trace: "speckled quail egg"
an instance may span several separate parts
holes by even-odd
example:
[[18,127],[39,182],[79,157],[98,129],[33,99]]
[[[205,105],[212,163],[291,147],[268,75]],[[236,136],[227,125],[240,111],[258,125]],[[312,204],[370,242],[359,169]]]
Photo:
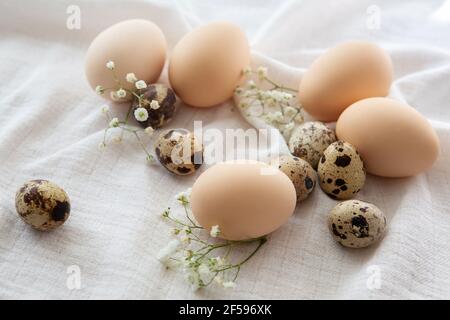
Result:
[[66,192],[56,184],[46,180],[31,180],[23,185],[16,193],[15,203],[17,211],[22,220],[36,229],[43,231],[53,229],[63,224],[68,219],[70,212],[70,200]]
[[143,121],[137,118],[135,119],[144,127],[151,127],[155,129],[164,125],[172,119],[175,112],[176,97],[174,91],[170,88],[162,84],[154,84],[147,86],[147,88],[142,90],[142,99],[134,99],[133,104],[133,114],[137,108],[146,108],[149,117]]
[[317,173],[318,171],[319,183],[323,191],[329,195],[332,199],[348,199],[350,198],[360,191],[364,184],[366,176],[363,162],[357,150],[350,144],[346,142],[338,141],[331,144],[325,151],[319,163]]
[[270,164],[274,166],[277,165],[279,170],[280,170],[287,175],[294,185],[296,192],[297,198],[297,202],[301,201],[307,198],[314,188],[316,183],[316,173],[309,163],[302,159],[294,156],[284,155],[272,160]]
[[319,161],[325,149],[332,143],[336,141],[336,137],[334,131],[329,128],[323,123],[315,121],[316,122],[306,122],[297,127],[292,134],[289,140],[289,148],[292,154],[307,161],[316,170]]
[[178,175],[189,175],[196,171],[201,165],[203,161],[203,147],[193,133],[185,129],[170,129],[172,130],[167,130],[161,133],[155,145],[155,152],[158,159],[163,166],[169,171]]
[[345,247],[358,248],[366,247],[374,243],[380,239],[386,230],[386,218],[383,212],[373,204],[357,200],[350,200],[339,203],[331,210],[328,217],[328,222],[329,228],[335,240]]

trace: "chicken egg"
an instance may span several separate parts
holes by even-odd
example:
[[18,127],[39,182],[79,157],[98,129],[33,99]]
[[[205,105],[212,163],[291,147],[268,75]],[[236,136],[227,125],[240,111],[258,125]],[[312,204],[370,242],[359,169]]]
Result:
[[389,93],[389,89],[392,81],[392,61],[386,52],[375,44],[363,41],[351,41],[339,45],[329,50],[317,59],[313,63],[301,80],[299,91],[299,100],[306,111],[316,119],[327,122],[336,121],[342,111],[353,103],[364,98],[385,96]]
[[227,22],[214,22],[193,30],[180,40],[173,50],[169,66],[169,78],[172,88],[185,104],[197,107],[210,107],[221,103],[232,97],[234,90],[243,78],[242,71],[250,62],[250,49],[245,35],[239,27]]
[[[134,84],[126,81],[126,73],[134,73],[139,80],[143,80],[147,83],[153,83],[157,81],[162,71],[166,57],[166,43],[165,38],[161,30],[155,24],[147,20],[133,19],[123,21],[112,26],[103,31],[93,40],[88,49],[85,62],[85,72],[90,86],[94,89],[98,86],[105,88],[117,88],[118,85],[115,80],[114,75],[121,81],[123,88],[130,89],[134,89]],[[114,70],[109,70],[106,65],[108,61],[114,61]],[[109,91],[102,95],[107,99],[116,100],[111,98]],[[129,95],[124,99],[130,99]]]
[[296,204],[296,192],[293,184],[289,178],[281,171],[264,163],[252,161],[241,160],[216,164],[208,169],[197,179],[192,188],[191,197],[191,207],[195,218],[201,226],[208,230],[218,224],[220,231],[219,237],[230,240],[243,240],[257,238],[273,232],[287,221],[294,211]]
[[415,175],[429,168],[437,158],[439,153],[439,141],[436,133],[427,120],[415,109],[401,102],[387,98],[369,98],[357,102],[345,110],[339,118],[336,125],[336,133],[339,139],[351,143],[359,152],[363,160],[367,172],[384,177],[403,177]]

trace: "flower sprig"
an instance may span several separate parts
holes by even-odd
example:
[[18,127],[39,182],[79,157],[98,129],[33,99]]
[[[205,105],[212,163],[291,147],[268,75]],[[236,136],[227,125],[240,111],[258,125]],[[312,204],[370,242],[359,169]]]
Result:
[[268,124],[278,129],[285,137],[289,137],[296,123],[300,123],[304,122],[303,109],[297,100],[297,90],[280,84],[268,77],[268,69],[264,67],[259,67],[255,70],[248,67],[241,72],[249,79],[243,86],[238,86],[235,90],[235,96],[239,102],[238,107],[249,117],[260,117]]
[[[170,208],[163,211],[162,218],[174,225],[171,233],[176,238],[169,242],[167,246],[159,251],[157,258],[169,268],[174,267],[182,270],[186,280],[195,290],[206,287],[214,283],[226,288],[234,288],[242,265],[252,258],[267,240],[265,236],[260,238],[240,241],[223,240],[218,238],[221,231],[218,225],[212,226],[208,233],[204,228],[198,225],[192,217],[189,198],[190,190],[177,195],[177,200],[184,210],[184,219],[182,220],[174,216]],[[243,245],[254,245],[253,250],[245,257],[237,261],[233,261],[233,249]]]
[[[150,127],[143,129],[130,125],[129,122],[131,115],[133,106],[131,103],[124,119],[120,119],[112,116],[108,105],[104,105],[101,109],[102,113],[106,116],[107,125],[104,131],[103,139],[99,146],[102,150],[106,147],[108,142],[108,133],[110,129],[118,128],[121,130],[120,134],[111,140],[115,143],[119,143],[123,141],[124,132],[129,132],[135,137],[146,156],[147,161],[151,163],[155,162],[154,157],[148,150],[141,135],[145,134],[149,136],[153,135],[154,129]],[[115,63],[109,60],[106,64],[106,68],[110,70],[117,86],[109,88],[105,88],[100,85],[96,87],[96,91],[99,95],[103,95],[109,90],[111,99],[115,101],[118,101],[125,98],[130,95],[140,103],[143,99],[143,95],[140,90],[147,88],[147,85],[144,80],[139,80],[134,73],[128,73],[125,78],[127,82],[134,84],[135,89],[131,90],[126,88],[115,72]],[[148,117],[148,111],[144,108],[137,108],[132,115],[139,121],[146,121]]]

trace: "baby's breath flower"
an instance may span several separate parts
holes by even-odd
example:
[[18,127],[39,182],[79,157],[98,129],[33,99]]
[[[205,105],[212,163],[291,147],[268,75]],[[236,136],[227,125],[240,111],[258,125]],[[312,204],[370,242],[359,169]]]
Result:
[[181,192],[178,195],[177,193],[176,199],[183,205],[189,204],[190,198],[191,188],[190,188],[185,191]]
[[293,98],[293,94],[285,92],[283,92],[283,99],[288,100],[289,100]]
[[193,291],[194,291],[198,290],[201,286],[201,280],[199,275],[197,271],[189,267],[185,267],[184,269],[185,277],[186,281],[190,284]]
[[304,118],[302,114],[300,112],[294,119],[294,121],[298,123],[302,123],[304,122]]
[[249,66],[245,67],[242,71],[243,75],[250,75],[252,71],[251,67]]
[[140,80],[136,82],[135,85],[137,89],[144,89],[148,86],[147,85],[144,80]]
[[110,111],[110,107],[107,105],[103,105],[101,108],[101,112],[104,114],[106,114]]
[[222,283],[223,287],[229,289],[227,288],[231,289],[236,287],[236,286],[235,282],[231,281],[227,281]]
[[97,94],[101,95],[104,94],[105,90],[102,86],[98,85],[99,86],[96,86],[95,90]]
[[106,63],[106,67],[110,70],[114,70],[115,66],[114,62],[113,61],[109,61]]
[[121,88],[122,89],[117,90],[116,95],[119,98],[125,98],[127,93],[126,92],[125,90]]
[[286,117],[292,117],[297,114],[297,109],[296,109],[292,107],[287,107],[284,109],[284,113]]
[[181,239],[180,238],[182,244],[185,245],[189,245],[191,241],[190,237],[186,236],[182,236]]
[[247,88],[251,89],[255,89],[256,87],[256,83],[252,80],[247,81],[247,85],[246,83]]
[[146,156],[146,159],[149,164],[154,164],[155,162],[155,160],[153,156],[149,154],[149,155]]
[[177,239],[173,239],[175,240],[170,241],[167,245],[160,250],[157,255],[157,259],[164,263],[176,252],[178,251],[181,245],[180,241]]
[[274,111],[276,112],[271,112],[266,114],[265,117],[268,122],[273,124],[277,122],[282,122],[283,120],[283,116],[281,112],[279,111]]
[[226,260],[223,258],[219,256],[214,258],[216,262],[217,266],[219,266],[219,267],[224,265],[226,264]]
[[138,82],[138,80],[135,74],[133,73],[128,73],[126,76],[126,81],[130,83],[135,83],[137,80]]
[[102,143],[99,143],[98,147],[100,150],[104,150],[106,147],[106,143],[104,142],[100,142]]
[[240,108],[244,109],[248,107],[248,103],[244,102],[240,102],[239,105]]
[[116,144],[120,144],[122,142],[122,138],[119,136],[115,137],[112,139],[112,142]]
[[268,69],[265,67],[260,66],[257,70],[258,78],[260,81],[264,81],[267,77],[268,73]]
[[173,228],[171,231],[171,234],[174,235],[179,235],[181,231],[181,230],[177,228]]
[[168,208],[166,208],[161,214],[162,217],[165,218],[169,217],[170,213],[170,209]]
[[150,103],[150,108],[154,110],[156,110],[160,108],[160,105],[158,101],[156,100],[152,100]]
[[134,116],[138,121],[142,121],[142,122],[147,120],[149,116],[148,112],[145,108],[139,107],[141,108],[137,108],[134,112]]
[[154,132],[155,130],[150,126],[148,127],[144,130],[146,134],[151,136]]
[[236,95],[240,95],[243,94],[244,91],[242,87],[236,87],[234,92],[235,92]]
[[111,91],[110,94],[111,99],[114,101],[120,100],[119,99],[119,97],[117,95],[115,91]]
[[220,234],[220,229],[218,225],[215,225],[211,227],[210,233],[211,237],[215,237],[214,238],[219,236]]
[[109,125],[111,128],[118,127],[120,123],[117,117],[116,117],[112,119],[111,120],[109,124]]
[[200,276],[203,280],[207,280],[209,278],[213,276],[213,275],[210,269],[207,264],[202,263],[198,268],[198,272]]

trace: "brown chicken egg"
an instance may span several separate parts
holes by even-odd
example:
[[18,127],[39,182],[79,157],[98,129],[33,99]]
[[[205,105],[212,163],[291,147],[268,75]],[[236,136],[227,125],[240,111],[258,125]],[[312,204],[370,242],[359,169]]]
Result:
[[[112,88],[119,89],[113,74],[121,81],[123,88],[130,89],[134,89],[134,83],[125,81],[127,73],[134,73],[137,79],[143,80],[147,83],[153,83],[157,81],[160,75],[164,65],[166,57],[166,42],[162,31],[153,22],[146,20],[134,19],[123,21],[112,26],[103,31],[93,40],[88,49],[85,62],[85,73],[90,85],[94,89],[98,86],[105,88]],[[106,64],[110,61],[114,62],[114,70],[107,69]],[[112,99],[109,92],[105,92],[102,96],[108,99]],[[124,99],[130,99],[129,95]]]
[[210,107],[221,103],[232,97],[234,90],[243,78],[242,70],[250,64],[250,49],[245,35],[239,27],[227,22],[214,22],[195,29],[183,37],[178,43],[173,50],[169,66],[169,78],[172,88],[185,104],[197,107]]
[[336,127],[336,133],[339,139],[351,143],[359,152],[364,162],[367,172],[384,177],[403,177],[415,175],[429,168],[437,158],[439,153],[439,141],[436,133],[427,120],[418,112],[414,108],[395,100],[387,98],[369,98],[357,102],[346,109],[338,119]]
[[220,232],[219,237],[230,240],[243,240],[257,238],[273,232],[286,222],[292,214],[296,205],[296,192],[293,184],[289,178],[281,171],[264,163],[242,160],[217,164],[209,168],[197,179],[192,188],[191,197],[191,208],[196,220],[205,229],[210,230],[215,226],[219,226]]
[[327,122],[336,121],[342,111],[353,103],[364,98],[385,96],[389,93],[389,89],[392,81],[392,66],[391,59],[385,51],[376,45],[366,41],[351,41],[339,45],[327,51],[314,62],[301,80],[299,91],[299,100],[306,111],[316,119]]

